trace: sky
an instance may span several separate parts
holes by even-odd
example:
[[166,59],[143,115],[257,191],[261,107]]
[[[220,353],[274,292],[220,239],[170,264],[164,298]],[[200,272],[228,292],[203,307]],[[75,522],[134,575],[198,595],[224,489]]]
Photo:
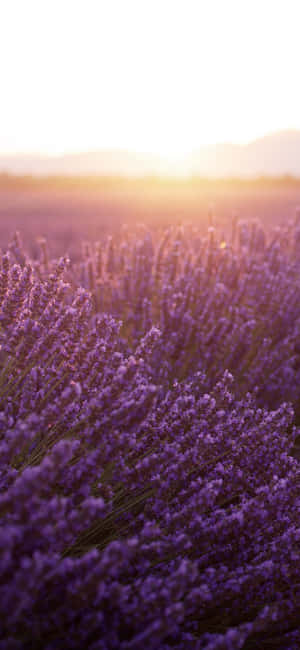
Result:
[[276,130],[300,128],[300,85],[299,78],[300,56],[300,0],[0,0],[0,153],[30,152],[51,154],[102,149],[125,149],[173,156],[196,149],[202,145],[223,142],[244,143]]

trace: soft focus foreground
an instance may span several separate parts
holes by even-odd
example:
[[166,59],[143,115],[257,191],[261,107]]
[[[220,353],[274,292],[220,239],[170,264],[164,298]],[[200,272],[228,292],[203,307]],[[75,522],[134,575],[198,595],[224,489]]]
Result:
[[269,648],[296,649],[300,646],[299,618],[300,588],[300,497],[297,428],[300,418],[300,228],[296,220],[267,234],[259,223],[232,223],[229,235],[211,227],[205,235],[197,227],[171,228],[163,232],[126,229],[100,244],[84,245],[80,259],[49,259],[46,242],[41,240],[39,257],[31,260],[16,236],[2,259],[0,282],[1,355],[0,360],[1,493],[0,500],[1,526],[0,648],[6,649],[53,649],[132,650]]

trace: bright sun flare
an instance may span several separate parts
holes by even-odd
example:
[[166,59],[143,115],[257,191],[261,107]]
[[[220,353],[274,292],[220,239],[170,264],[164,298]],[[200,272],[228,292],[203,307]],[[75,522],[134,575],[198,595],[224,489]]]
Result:
[[0,21],[1,95],[0,151],[37,151],[51,153],[112,148],[161,153],[172,159],[203,144],[224,141],[244,142],[273,130],[300,126],[300,90],[297,82],[300,47],[298,32],[300,17],[300,1],[236,0],[126,0],[87,0],[75,2],[71,0],[27,0],[25,4],[19,0],[2,0]]

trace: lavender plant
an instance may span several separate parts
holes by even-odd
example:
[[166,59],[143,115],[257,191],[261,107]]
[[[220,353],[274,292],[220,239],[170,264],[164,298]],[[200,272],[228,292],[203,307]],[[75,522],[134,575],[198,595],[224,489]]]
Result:
[[[175,228],[164,232],[161,236],[144,230],[133,234],[125,230],[122,236],[115,241],[110,237],[105,246],[84,246],[81,263],[74,263],[69,267],[68,278],[73,287],[85,287],[92,295],[94,314],[110,313],[115,319],[122,321],[120,336],[132,352],[151,327],[158,327],[161,333],[160,348],[156,347],[151,363],[153,381],[166,384],[192,376],[198,370],[205,372],[209,390],[228,368],[236,379],[236,389],[241,396],[256,391],[259,403],[274,408],[283,401],[292,401],[299,417],[300,356],[299,337],[300,297],[298,229],[297,222],[267,234],[258,223],[235,225],[227,241],[222,233],[210,228],[208,236],[204,239],[195,228]],[[45,265],[37,264],[40,273],[45,273]]]
[[41,261],[30,261],[17,238],[2,259],[0,291],[0,648],[11,649],[167,650],[275,647],[285,649],[299,648],[300,489],[298,460],[290,454],[296,438],[291,400],[297,410],[298,392],[299,270],[295,232],[281,231],[269,243],[261,229],[241,227],[229,245],[212,230],[205,242],[194,232],[166,232],[161,240],[145,233],[139,238],[126,232],[119,241],[109,240],[106,249],[85,247],[80,265],[49,259],[43,241]]

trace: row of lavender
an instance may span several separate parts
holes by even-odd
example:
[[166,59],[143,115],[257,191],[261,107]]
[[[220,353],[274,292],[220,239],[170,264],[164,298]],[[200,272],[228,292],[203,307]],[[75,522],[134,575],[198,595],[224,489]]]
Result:
[[228,242],[221,233],[210,230],[205,239],[194,229],[173,229],[162,234],[124,231],[116,240],[109,239],[105,245],[85,246],[81,262],[50,261],[43,241],[40,260],[29,262],[17,238],[3,257],[0,281],[0,649],[36,649],[89,648],[93,650],[176,650],[273,647],[299,649],[300,557],[300,475],[292,404],[299,417],[300,367],[300,266],[299,233],[296,223],[266,235],[259,225],[235,224]]
[[[266,235],[260,224],[234,223],[229,241],[219,232],[210,227],[207,237],[202,237],[196,229],[169,229],[160,235],[149,231],[131,232],[125,231],[117,238],[108,238],[105,244],[84,245],[81,260],[69,265],[64,277],[73,289],[83,287],[91,294],[93,314],[107,313],[122,323],[120,336],[127,352],[134,352],[140,341],[153,327],[159,328],[160,334],[150,361],[150,370],[153,381],[164,386],[189,377],[200,370],[206,374],[207,390],[229,369],[234,376],[238,392],[242,396],[249,391],[254,392],[260,405],[274,407],[283,401],[291,401],[300,415],[300,227],[298,214],[297,220]],[[46,242],[41,242],[41,257],[34,265],[35,273],[41,280],[47,278],[55,263],[47,258]],[[26,262],[26,256],[16,238],[11,246],[11,253],[22,267]]]

